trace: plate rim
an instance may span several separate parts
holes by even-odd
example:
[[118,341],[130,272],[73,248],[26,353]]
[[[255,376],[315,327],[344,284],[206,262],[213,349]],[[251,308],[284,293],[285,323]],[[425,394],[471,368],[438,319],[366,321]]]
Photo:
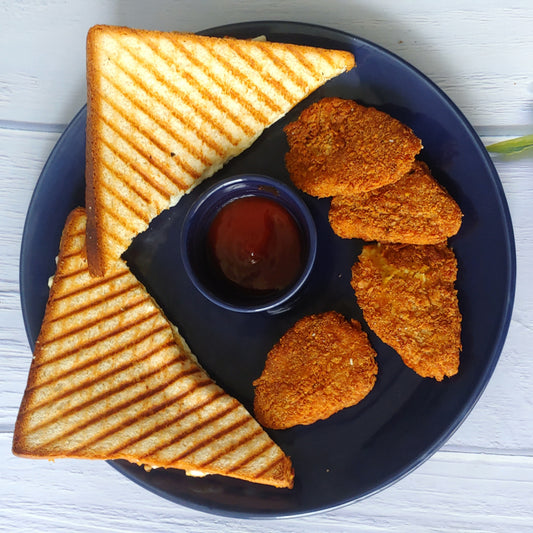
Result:
[[[441,88],[419,69],[394,52],[369,40],[339,29],[318,24],[284,20],[266,19],[225,24],[201,30],[195,33],[202,35],[225,31],[230,35],[238,30],[270,27],[269,32],[291,35],[299,34],[305,37],[311,31],[319,31],[322,38],[327,32],[335,41],[342,37],[351,41],[354,47],[363,44],[397,61],[406,69],[417,76],[432,91],[439,95],[460,121],[478,150],[492,182],[496,189],[498,203],[505,221],[505,239],[509,252],[506,256],[506,262],[509,274],[505,289],[506,300],[502,310],[498,336],[492,347],[489,360],[475,387],[468,396],[468,401],[454,417],[452,422],[424,453],[420,455],[397,475],[369,491],[355,498],[349,498],[335,505],[328,505],[307,510],[272,514],[268,512],[253,513],[215,508],[182,499],[150,485],[135,477],[116,460],[107,460],[109,464],[127,478],[147,490],[174,503],[206,513],[236,518],[261,519],[278,519],[312,515],[327,511],[332,511],[363,500],[390,487],[411,473],[432,456],[449,440],[467,418],[481,397],[490,380],[498,362],[506,340],[512,316],[516,287],[516,248],[511,215],[503,186],[493,161],[484,146],[477,132],[461,110]],[[54,145],[42,169],[33,191],[27,210],[22,234],[19,258],[19,290],[24,326],[31,350],[33,351],[35,343],[31,335],[23,282],[26,266],[24,259],[28,245],[28,234],[32,208],[34,208],[48,170],[54,163],[58,152],[68,139],[71,131],[75,128],[82,115],[86,112],[87,104],[84,104],[69,122]],[[288,31],[292,28],[300,33]],[[278,27],[274,32],[273,26]]]

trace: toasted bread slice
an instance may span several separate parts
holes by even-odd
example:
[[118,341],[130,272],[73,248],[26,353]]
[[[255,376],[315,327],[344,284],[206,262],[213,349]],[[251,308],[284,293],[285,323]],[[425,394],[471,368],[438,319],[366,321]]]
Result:
[[436,244],[445,241],[459,231],[462,220],[462,212],[456,202],[440,184],[433,178],[427,165],[420,161],[415,161],[410,171],[397,182],[352,197],[344,196],[337,196],[332,199],[329,215],[330,224],[335,233],[342,238],[358,238],[370,241],[413,244]]
[[348,52],[277,43],[140,30],[108,26],[95,26],[89,30],[87,41],[87,86],[88,90],[86,191],[88,260],[91,274],[102,275],[121,256],[135,236],[146,229],[153,218],[176,203],[186,192],[219,169],[230,159],[249,147],[266,128],[285,115],[291,108],[324,83],[355,65],[353,54]]
[[196,475],[219,474],[278,487],[293,487],[293,471],[290,460],[270,438],[242,405],[216,385],[199,365],[175,327],[171,325],[141,284],[121,260],[116,262],[114,270],[103,278],[93,278],[88,271],[85,247],[86,214],[79,207],[70,214],[62,237],[58,263],[22,402],[14,431],[13,451],[16,455],[34,458],[122,459],[152,467],[179,468]]

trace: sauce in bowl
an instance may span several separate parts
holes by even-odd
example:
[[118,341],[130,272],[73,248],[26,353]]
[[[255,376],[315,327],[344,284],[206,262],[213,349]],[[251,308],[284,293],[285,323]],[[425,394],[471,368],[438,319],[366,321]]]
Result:
[[253,291],[280,291],[292,284],[299,276],[303,268],[302,251],[302,236],[296,222],[291,214],[280,204],[268,198],[259,196],[246,196],[231,201],[220,209],[209,228],[208,239],[209,251],[215,267],[228,280],[242,289]]
[[193,201],[183,221],[180,237],[180,253],[185,270],[195,288],[205,297],[215,304],[227,310],[246,313],[255,312],[283,313],[298,300],[296,296],[306,284],[314,265],[317,248],[317,235],[313,216],[297,190],[277,179],[256,174],[242,174],[221,180],[202,192],[198,191],[198,198]]

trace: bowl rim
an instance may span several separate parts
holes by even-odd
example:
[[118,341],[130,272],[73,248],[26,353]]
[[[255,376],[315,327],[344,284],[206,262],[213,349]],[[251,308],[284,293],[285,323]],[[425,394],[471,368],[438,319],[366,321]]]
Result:
[[[281,180],[267,175],[255,173],[239,173],[218,181],[201,193],[188,210],[184,219],[180,234],[180,255],[187,274],[194,286],[202,295],[215,304],[227,310],[245,313],[254,313],[266,311],[274,312],[283,310],[283,306],[293,299],[302,288],[312,272],[317,252],[317,232],[314,219],[307,205],[296,189],[292,188]],[[284,203],[278,201],[296,220],[306,239],[307,248],[303,268],[297,279],[285,290],[278,293],[270,299],[263,299],[259,303],[241,304],[233,303],[218,295],[207,287],[197,275],[190,259],[188,239],[195,218],[202,209],[217,193],[235,186],[234,193],[226,196],[221,203],[215,202],[216,211],[208,213],[213,219],[223,206],[239,198],[254,196],[254,194],[243,190],[238,186],[247,184],[266,187],[262,196],[277,201],[275,196],[286,196],[297,209],[292,209]],[[269,193],[270,189],[275,190],[277,194]]]

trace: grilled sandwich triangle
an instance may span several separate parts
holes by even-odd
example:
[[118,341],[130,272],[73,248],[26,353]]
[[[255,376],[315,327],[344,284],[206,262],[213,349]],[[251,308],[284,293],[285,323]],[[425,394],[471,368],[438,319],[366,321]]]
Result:
[[155,467],[178,468],[197,475],[218,474],[279,487],[292,487],[294,475],[290,460],[270,438],[240,403],[217,386],[200,366],[180,335],[122,260],[117,261],[113,271],[100,278],[92,277],[88,271],[85,244],[86,216],[84,208],[77,208],[69,215],[61,240],[57,266],[14,432],[13,451],[16,455],[35,458],[125,459],[131,462]]
[[133,238],[147,228],[151,220],[164,210],[176,204],[181,197],[204,179],[212,175],[230,159],[249,147],[265,129],[282,117],[295,105],[328,80],[355,66],[353,55],[349,52],[278,43],[142,30],[110,26],[96,26],[90,29],[87,40],[87,134],[86,203],[88,220],[87,247],[90,272],[94,275],[103,275],[129,246]]

